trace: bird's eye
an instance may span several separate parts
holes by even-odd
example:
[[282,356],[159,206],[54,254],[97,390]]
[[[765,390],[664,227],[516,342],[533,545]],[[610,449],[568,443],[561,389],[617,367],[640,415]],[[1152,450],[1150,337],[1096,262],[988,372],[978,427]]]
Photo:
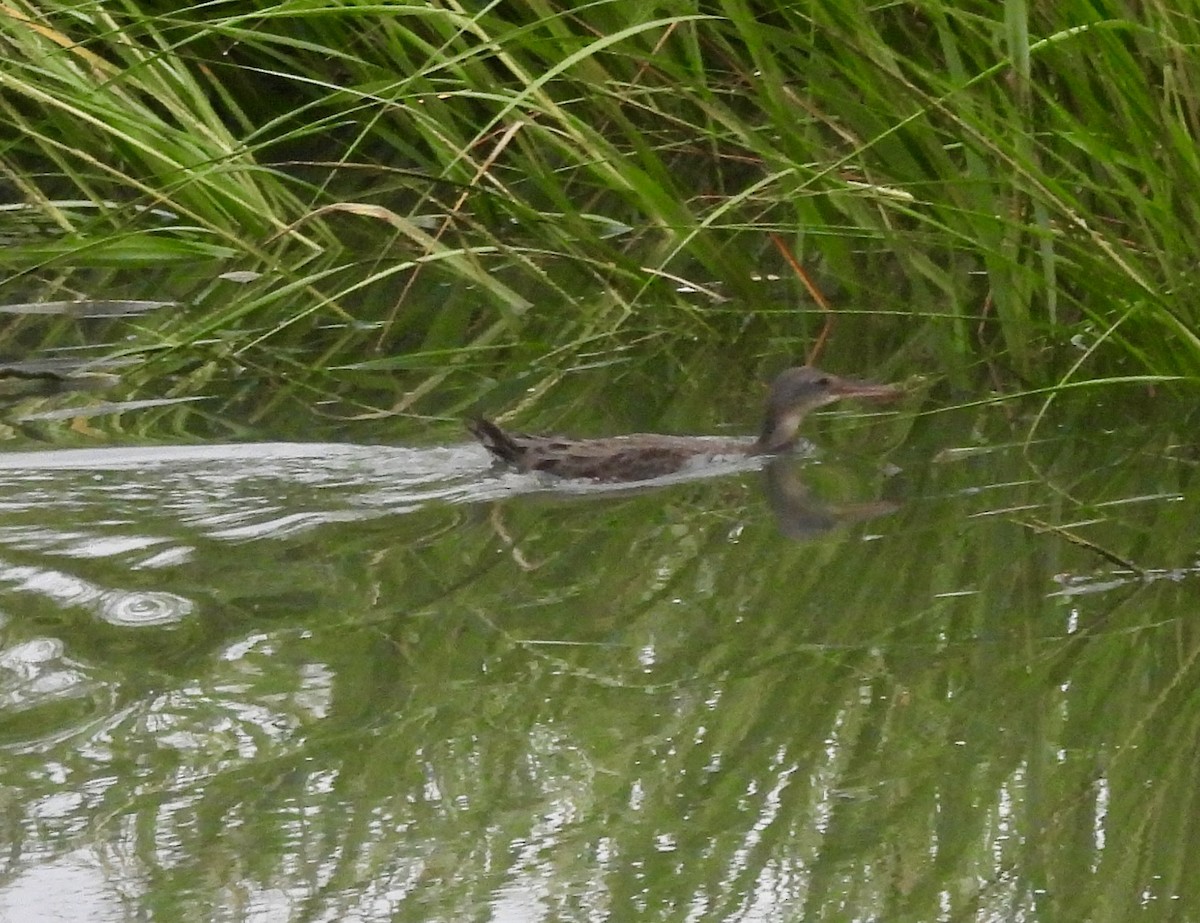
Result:
[[832,384],[831,378],[827,376],[823,376],[818,378],[816,383],[822,387],[826,387]]

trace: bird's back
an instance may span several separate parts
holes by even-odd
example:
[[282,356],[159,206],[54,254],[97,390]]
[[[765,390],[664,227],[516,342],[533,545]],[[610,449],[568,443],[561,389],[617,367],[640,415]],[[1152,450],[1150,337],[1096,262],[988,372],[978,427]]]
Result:
[[494,423],[483,418],[468,422],[469,431],[497,458],[523,471],[541,471],[565,478],[584,478],[608,482],[647,480],[676,472],[700,459],[749,454],[753,447],[752,441],[717,437],[641,434],[593,439],[576,439],[552,436],[531,436],[506,432]]

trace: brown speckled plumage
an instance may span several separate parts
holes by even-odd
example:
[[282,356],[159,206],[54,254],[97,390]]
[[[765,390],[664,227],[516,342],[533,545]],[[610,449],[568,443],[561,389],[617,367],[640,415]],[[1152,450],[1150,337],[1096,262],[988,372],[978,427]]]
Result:
[[846,397],[886,398],[900,393],[894,387],[840,378],[807,366],[787,369],[774,380],[768,397],[765,422],[757,440],[715,437],[642,434],[592,439],[575,439],[551,436],[533,436],[508,432],[487,419],[469,420],[467,427],[494,456],[522,471],[542,471],[566,478],[583,478],[607,482],[649,480],[679,471],[695,460],[719,457],[774,454],[791,449],[803,418],[810,410]]

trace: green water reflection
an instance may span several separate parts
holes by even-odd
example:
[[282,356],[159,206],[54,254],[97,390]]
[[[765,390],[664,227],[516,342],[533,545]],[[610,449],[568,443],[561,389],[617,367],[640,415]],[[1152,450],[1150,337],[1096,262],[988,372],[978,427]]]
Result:
[[87,905],[86,919],[540,920],[1065,919],[1191,918],[1200,914],[1192,868],[1199,673],[1194,446],[1170,412],[1105,434],[1083,404],[1024,446],[1004,416],[987,410],[921,417],[904,441],[872,452],[839,421],[815,427],[830,450],[798,475],[822,508],[860,512],[801,542],[785,535],[758,470],[615,496],[522,495],[520,479],[496,478],[473,446],[404,481],[421,456],[330,450],[221,469],[215,456],[79,470],[31,462],[0,471],[0,736],[5,880],[0,919]]

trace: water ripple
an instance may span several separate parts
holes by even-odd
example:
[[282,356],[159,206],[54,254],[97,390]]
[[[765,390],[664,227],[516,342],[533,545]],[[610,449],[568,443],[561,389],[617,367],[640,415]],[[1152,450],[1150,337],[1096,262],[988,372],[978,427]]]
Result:
[[189,599],[170,593],[155,591],[139,591],[135,592],[111,592],[103,595],[96,610],[99,617],[112,624],[123,627],[156,627],[179,622],[193,612],[194,605]]

